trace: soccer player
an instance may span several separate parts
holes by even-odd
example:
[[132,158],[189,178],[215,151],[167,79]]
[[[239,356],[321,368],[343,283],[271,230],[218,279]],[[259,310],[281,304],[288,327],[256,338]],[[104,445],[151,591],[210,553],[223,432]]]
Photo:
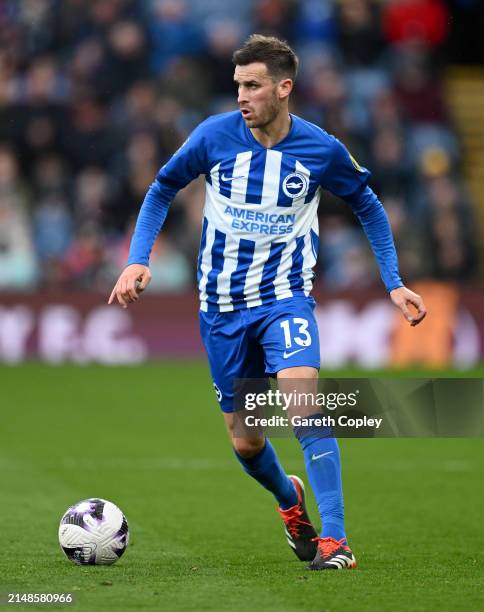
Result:
[[318,246],[318,204],[323,187],[346,201],[362,224],[380,268],[381,277],[392,300],[413,327],[427,314],[421,297],[404,287],[400,277],[392,235],[385,211],[368,184],[369,172],[355,161],[339,141],[317,126],[289,113],[288,101],[296,78],[298,58],[285,41],[253,34],[233,56],[239,110],[209,117],[201,123],[160,171],[146,194],[133,235],[127,267],[120,276],[110,296],[109,304],[116,300],[125,308],[139,297],[150,281],[149,258],[153,243],[164,222],[170,204],[177,192],[202,173],[206,179],[206,192],[198,266],[201,334],[208,356],[212,378],[234,450],[244,470],[275,496],[290,546],[301,560],[310,561],[309,570],[352,568],[357,565],[345,534],[339,448],[330,430],[323,433],[310,426],[294,428],[303,451],[308,476],[321,515],[322,531],[318,536],[307,514],[302,479],[285,473],[271,443],[262,435],[236,436],[234,430],[234,380],[276,376],[280,387],[291,381],[316,381],[320,364],[320,349],[311,290]]

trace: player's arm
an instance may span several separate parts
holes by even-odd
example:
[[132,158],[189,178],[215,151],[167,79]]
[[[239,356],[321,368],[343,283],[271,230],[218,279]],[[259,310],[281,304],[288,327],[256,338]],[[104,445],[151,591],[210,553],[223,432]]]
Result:
[[[398,260],[390,224],[386,213],[379,199],[370,187],[366,186],[347,199],[363,227],[379,266],[381,276],[393,303],[397,306],[410,324],[414,326],[421,322],[427,314],[422,297],[405,287],[399,275]],[[415,307],[416,312],[412,312],[409,308],[410,304]]]
[[108,300],[108,304],[113,303],[116,299],[123,308],[127,308],[128,304],[137,301],[140,293],[148,286],[151,278],[149,267],[149,259],[155,240],[163,225],[167,215],[170,204],[177,192],[206,170],[203,130],[202,123],[159,172],[155,180],[150,187],[146,195],[140,210],[131,242],[127,265],[118,279]]
[[[336,195],[348,202],[361,224],[370,243],[373,252],[378,264],[382,280],[393,302],[400,310],[410,324],[414,326],[421,322],[427,314],[422,298],[417,294],[405,287],[399,273],[398,260],[393,237],[389,221],[381,202],[371,188],[367,185],[370,173],[356,162],[341,143],[335,139],[333,145],[333,153],[326,172],[326,180],[323,185]],[[409,308],[410,304],[415,307],[416,312],[412,312]]]
[[115,298],[123,308],[127,308],[128,304],[138,300],[140,294],[148,285],[151,279],[151,274],[149,268],[149,259],[154,242],[166,218],[170,203],[176,194],[177,190],[173,191],[161,182],[158,175],[146,194],[137,219],[135,230],[132,237],[127,265],[119,277],[109,297],[108,304],[114,303]]

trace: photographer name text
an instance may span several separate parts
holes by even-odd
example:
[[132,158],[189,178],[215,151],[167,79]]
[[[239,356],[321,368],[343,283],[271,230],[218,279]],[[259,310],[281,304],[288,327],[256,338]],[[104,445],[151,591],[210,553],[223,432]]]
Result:
[[364,416],[362,417],[350,417],[347,415],[342,415],[336,418],[329,416],[322,416],[318,419],[313,417],[309,419],[299,415],[292,416],[292,418],[275,415],[267,418],[257,417],[254,415],[247,415],[244,420],[246,427],[319,427],[344,427],[358,429],[364,427],[371,427],[380,428],[384,418],[376,418]]

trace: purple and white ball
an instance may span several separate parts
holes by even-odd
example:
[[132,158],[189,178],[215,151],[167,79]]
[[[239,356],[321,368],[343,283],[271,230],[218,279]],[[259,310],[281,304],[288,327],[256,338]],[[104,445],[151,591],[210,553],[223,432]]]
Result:
[[92,498],[81,501],[70,507],[62,517],[59,528],[59,543],[67,558],[80,565],[108,565],[117,561],[123,554],[128,544],[129,538],[128,524],[123,512],[114,504],[101,498]]

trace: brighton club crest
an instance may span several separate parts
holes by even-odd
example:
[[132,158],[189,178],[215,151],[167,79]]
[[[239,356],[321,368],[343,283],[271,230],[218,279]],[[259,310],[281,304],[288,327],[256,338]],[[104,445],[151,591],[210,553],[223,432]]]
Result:
[[308,191],[309,183],[307,176],[299,172],[293,172],[285,177],[282,186],[284,194],[288,197],[292,199],[298,198],[302,197],[306,195]]

